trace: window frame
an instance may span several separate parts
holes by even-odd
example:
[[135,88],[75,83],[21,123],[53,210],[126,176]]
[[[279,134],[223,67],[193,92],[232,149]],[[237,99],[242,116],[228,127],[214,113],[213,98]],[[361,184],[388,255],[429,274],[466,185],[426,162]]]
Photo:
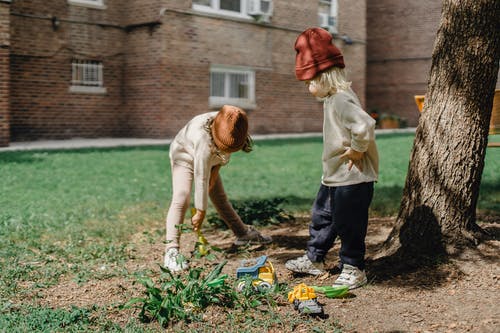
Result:
[[247,14],[247,7],[248,9],[247,2],[249,0],[239,0],[241,9],[239,13],[235,11],[220,9],[220,0],[211,0],[211,5],[209,6],[193,3],[192,2],[192,7],[194,10],[211,14],[226,16],[249,20],[254,20],[251,16]]
[[[338,33],[338,0],[319,0],[319,3],[322,8],[328,7],[328,8],[327,12],[326,12],[319,10],[318,13],[318,21],[322,21],[319,18],[323,15],[327,15],[328,21],[332,20],[333,24],[329,24],[326,26],[322,25],[323,29],[327,27],[330,32],[335,34]],[[321,22],[317,23],[321,24]]]
[[90,8],[101,9],[105,9],[108,7],[104,4],[104,0],[68,0],[68,3],[71,5],[86,7]]
[[[73,93],[82,93],[101,94],[105,94],[107,91],[106,87],[104,87],[104,66],[102,61],[95,60],[79,59],[72,59],[71,64],[71,80],[70,84],[69,91]],[[97,80],[93,80],[87,81],[85,76],[86,66],[91,71],[96,71]]]
[[[217,108],[227,104],[234,105],[246,109],[255,109],[256,107],[255,89],[256,85],[255,78],[255,70],[249,67],[218,65],[213,65],[210,67],[209,84],[209,108]],[[248,83],[248,98],[235,98],[229,97],[229,85],[228,85],[230,74],[243,74],[247,75]],[[211,95],[212,83],[212,73],[224,73],[224,97]]]

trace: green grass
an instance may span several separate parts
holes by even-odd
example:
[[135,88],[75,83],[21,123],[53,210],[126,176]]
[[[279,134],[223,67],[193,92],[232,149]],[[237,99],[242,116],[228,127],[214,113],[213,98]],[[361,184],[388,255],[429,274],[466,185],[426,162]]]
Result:
[[[164,221],[171,192],[168,146],[157,147],[5,152],[0,153],[0,307],[0,327],[23,327],[23,314],[28,311],[41,319],[53,316],[65,318],[75,312],[79,315],[77,323],[71,323],[75,331],[95,326],[95,322],[86,322],[87,310],[51,311],[41,308],[27,309],[25,304],[13,310],[9,300],[14,297],[19,299],[38,288],[45,288],[55,284],[62,275],[70,276],[78,282],[115,276],[130,276],[133,272],[126,271],[123,264],[130,256],[134,246],[130,239],[131,235],[143,230],[155,241],[162,238]],[[293,213],[309,211],[319,186],[321,174],[321,156],[322,144],[320,138],[256,141],[254,152],[233,154],[231,162],[221,172],[230,199],[237,204],[251,200],[286,198],[285,210]],[[413,138],[413,134],[393,134],[377,136],[380,158],[380,174],[371,208],[371,216],[396,215],[404,185]],[[488,148],[478,204],[478,210],[498,214],[500,209],[500,148]],[[489,139],[499,142],[499,134]],[[105,325],[102,319],[98,325]]]

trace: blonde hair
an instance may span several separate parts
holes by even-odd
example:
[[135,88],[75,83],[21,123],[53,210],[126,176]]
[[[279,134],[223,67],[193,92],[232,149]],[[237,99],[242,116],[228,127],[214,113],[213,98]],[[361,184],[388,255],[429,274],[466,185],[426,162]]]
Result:
[[320,87],[323,87],[328,90],[330,94],[334,94],[341,90],[348,90],[351,86],[351,82],[346,80],[346,74],[344,68],[335,67],[331,67],[331,68],[324,71],[319,74],[312,79],[310,82]]

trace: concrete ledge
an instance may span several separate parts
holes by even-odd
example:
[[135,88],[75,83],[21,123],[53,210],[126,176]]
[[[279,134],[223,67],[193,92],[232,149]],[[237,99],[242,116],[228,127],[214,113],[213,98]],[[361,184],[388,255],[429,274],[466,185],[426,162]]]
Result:
[[[173,139],[155,139],[133,138],[94,138],[90,139],[84,138],[76,138],[65,140],[45,140],[25,142],[11,142],[9,147],[0,148],[0,152],[11,151],[36,150],[51,150],[72,149],[95,148],[125,147],[144,146],[169,145]],[[306,138],[323,136],[321,132],[312,132],[310,133],[290,133],[259,135],[252,135],[252,138],[256,141],[260,140],[273,139]],[[376,130],[376,135],[396,133],[414,133],[416,128],[406,128],[404,129],[398,129]]]

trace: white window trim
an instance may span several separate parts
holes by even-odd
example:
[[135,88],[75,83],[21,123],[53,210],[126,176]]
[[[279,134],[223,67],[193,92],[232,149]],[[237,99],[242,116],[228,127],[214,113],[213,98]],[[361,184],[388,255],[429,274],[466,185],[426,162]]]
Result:
[[104,0],[68,0],[68,3],[72,5],[85,7],[99,9],[105,9],[108,7],[104,4]]
[[[256,109],[255,92],[255,72],[252,68],[246,67],[240,67],[220,65],[212,65],[210,69],[210,74],[215,72],[227,74],[233,73],[238,74],[244,74],[248,75],[249,83],[248,81],[249,89],[248,87],[249,98],[235,98],[215,96],[209,96],[209,108],[218,108],[226,104],[234,105],[240,107],[244,109]],[[229,87],[226,83],[224,87],[227,93]]]
[[69,92],[74,93],[93,94],[106,94],[108,90],[104,87],[83,86],[70,86],[69,91]]
[[329,31],[331,33],[337,34],[338,32],[338,0],[332,0],[326,1],[320,0],[319,2],[329,7],[328,13],[318,13],[318,17],[323,17],[324,20],[325,16],[328,20],[331,18],[333,19],[334,23],[333,25],[322,25],[322,27]]
[[338,16],[338,1],[336,0],[332,0],[330,3],[330,16],[334,17],[336,20]]
[[[73,93],[103,94],[107,93],[107,89],[103,85],[104,70],[102,62],[98,62],[97,64],[86,64],[92,61],[78,60],[73,60],[72,63],[72,79],[69,91]],[[89,84],[85,84],[85,79],[84,74],[78,71],[86,71],[87,66],[92,66],[97,66],[97,73],[98,79],[97,81],[93,81],[87,82]],[[93,68],[94,71],[96,68]]]
[[247,0],[240,0],[241,11],[242,12],[238,13],[234,11],[231,11],[220,9],[220,4],[219,0],[213,0],[214,2],[213,6],[207,6],[193,3],[193,9],[197,11],[204,12],[210,14],[227,16],[232,17],[249,20],[253,20],[252,16],[247,15]]

